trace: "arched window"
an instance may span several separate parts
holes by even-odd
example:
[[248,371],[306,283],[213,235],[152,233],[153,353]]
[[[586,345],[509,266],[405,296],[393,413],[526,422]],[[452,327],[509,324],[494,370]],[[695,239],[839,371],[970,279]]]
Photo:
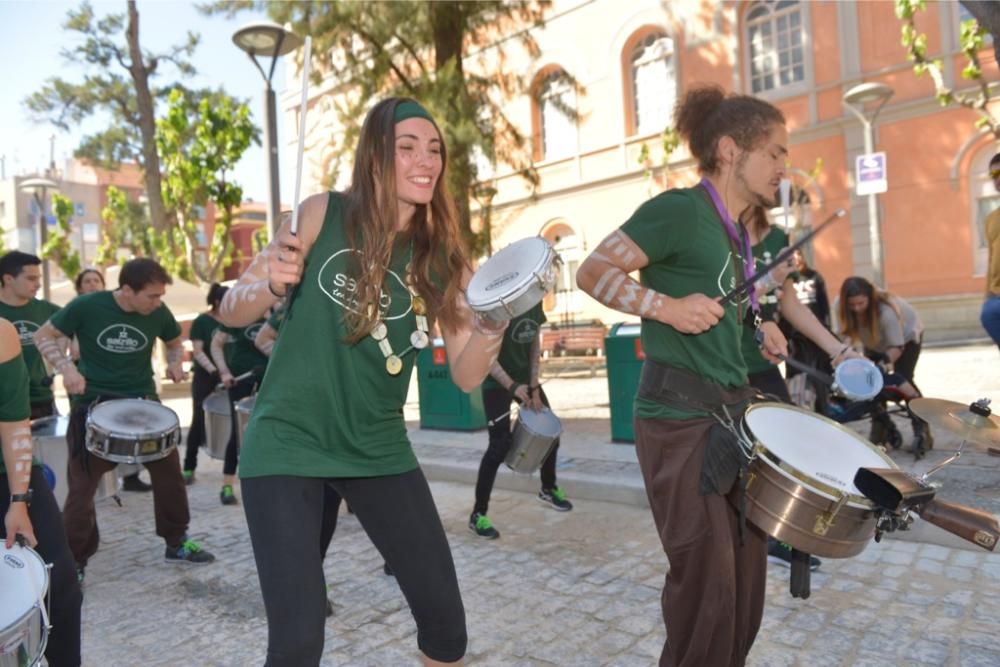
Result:
[[572,84],[568,81],[564,72],[559,69],[554,69],[543,76],[538,85],[537,94],[540,148],[539,157],[544,160],[560,159],[575,154],[577,146],[576,125],[573,117],[575,106],[575,96]]
[[801,3],[797,0],[761,0],[752,4],[746,15],[746,38],[749,51],[749,69],[751,89],[754,94],[773,90],[805,80],[805,54]]
[[970,164],[969,179],[969,189],[971,197],[971,216],[974,269],[974,275],[979,276],[985,275],[987,269],[988,255],[988,246],[986,238],[984,225],[986,217],[993,211],[1000,208],[1000,197],[995,188],[989,173],[989,161],[997,151],[994,144],[990,143],[987,147],[980,150]]
[[671,122],[673,109],[677,93],[674,57],[674,41],[662,32],[652,32],[635,43],[628,61],[629,70],[627,75],[631,85],[632,121],[630,129],[635,134],[644,135],[662,132]]

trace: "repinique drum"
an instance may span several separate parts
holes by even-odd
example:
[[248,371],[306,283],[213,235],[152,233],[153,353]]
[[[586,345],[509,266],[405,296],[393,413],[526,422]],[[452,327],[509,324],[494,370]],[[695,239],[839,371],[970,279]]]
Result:
[[537,412],[524,408],[519,408],[517,421],[513,430],[511,445],[505,458],[506,465],[515,472],[523,474],[532,474],[540,468],[562,431],[561,422],[556,415],[546,407]]
[[494,321],[506,321],[524,313],[540,302],[547,292],[554,286],[561,260],[548,241],[539,237],[529,237],[515,242],[490,257],[475,273],[470,280],[466,293],[468,303],[472,310]]
[[181,432],[178,417],[173,410],[157,402],[140,399],[115,399],[93,405],[88,413],[86,427],[86,447],[94,455],[116,463],[144,463],[166,458],[181,440]]
[[246,430],[253,410],[255,405],[256,395],[252,395],[236,402],[235,406],[237,414],[238,432],[238,441],[241,446],[243,437]]
[[833,389],[847,398],[854,400],[866,400],[876,397],[883,387],[883,376],[880,368],[868,359],[853,358],[844,361],[838,365],[834,371],[834,382]]
[[742,420],[742,436],[754,445],[755,456],[750,464],[746,488],[748,520],[765,532],[801,551],[827,558],[843,558],[858,555],[875,535],[874,505],[863,496],[853,483],[856,472],[862,467],[897,468],[896,464],[879,449],[852,431],[833,421],[797,407],[776,403],[759,403],[748,408]]
[[207,451],[210,457],[219,460],[225,460],[225,451],[231,434],[231,405],[229,400],[228,393],[225,389],[218,389],[212,393],[204,400],[202,405],[204,414],[205,426],[205,442]]
[[34,666],[41,662],[48,639],[48,611],[44,601],[49,585],[48,567],[33,549],[15,544],[10,550],[0,541],[0,644],[0,667],[15,667]]
[[[66,435],[69,420],[68,416],[53,416],[33,420],[31,426],[33,440],[33,455],[42,464],[59,508],[63,507],[68,491],[68,466],[69,450]],[[116,495],[120,489],[120,468],[109,471],[102,476],[94,497],[96,502]]]

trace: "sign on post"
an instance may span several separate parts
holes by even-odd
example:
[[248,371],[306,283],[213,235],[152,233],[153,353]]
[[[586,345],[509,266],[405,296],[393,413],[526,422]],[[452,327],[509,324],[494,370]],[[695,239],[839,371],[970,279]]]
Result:
[[887,180],[886,157],[885,151],[876,153],[859,155],[856,159],[855,181],[856,185],[856,194],[860,196],[865,195],[883,193],[887,191]]

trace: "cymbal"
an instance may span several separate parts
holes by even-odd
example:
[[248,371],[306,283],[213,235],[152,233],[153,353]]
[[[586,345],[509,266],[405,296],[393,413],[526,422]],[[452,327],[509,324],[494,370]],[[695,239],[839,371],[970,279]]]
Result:
[[[908,405],[912,412],[933,426],[941,428],[967,441],[987,446],[1000,447],[1000,419],[995,415],[989,414],[989,408],[980,402],[972,405],[939,399],[927,398],[917,398],[909,401]],[[973,410],[974,405],[979,411],[984,409],[988,416],[979,414]]]

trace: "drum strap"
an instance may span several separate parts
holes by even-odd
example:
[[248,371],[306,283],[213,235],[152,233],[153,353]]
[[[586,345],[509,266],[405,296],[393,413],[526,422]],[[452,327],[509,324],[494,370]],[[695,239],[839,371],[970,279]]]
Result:
[[641,373],[637,395],[641,398],[663,404],[674,408],[691,412],[708,412],[723,419],[729,414],[740,414],[748,401],[757,395],[757,391],[748,385],[732,389],[728,389],[716,383],[706,379],[689,370],[672,366],[647,358],[644,362]]

